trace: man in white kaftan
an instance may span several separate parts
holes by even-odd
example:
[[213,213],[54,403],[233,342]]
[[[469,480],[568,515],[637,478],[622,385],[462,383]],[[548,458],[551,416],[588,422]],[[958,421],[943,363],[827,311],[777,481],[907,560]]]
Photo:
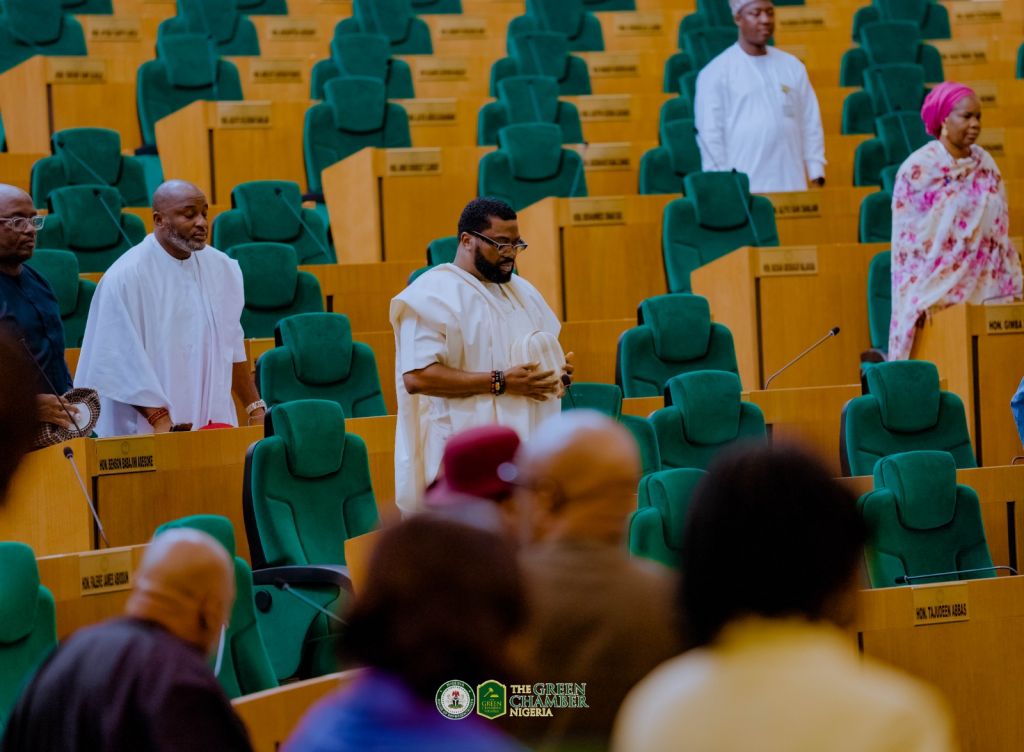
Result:
[[196,187],[181,181],[170,181],[154,193],[154,233],[126,252],[103,274],[92,303],[74,383],[98,390],[103,410],[96,431],[102,437],[167,431],[192,426],[200,428],[211,422],[238,425],[232,394],[233,387],[247,406],[253,422],[261,422],[264,410],[247,365],[240,317],[244,304],[243,281],[238,263],[205,243],[208,231],[206,198]]
[[696,87],[695,116],[703,171],[728,171],[734,169],[749,176],[751,193],[765,193],[807,190],[807,179],[819,186],[824,186],[825,169],[824,136],[818,102],[804,66],[796,57],[767,44],[775,29],[774,6],[771,0],[730,0],[739,32],[739,40],[705,66],[699,74]]
[[511,427],[525,440],[546,417],[559,411],[562,385],[573,370],[557,341],[561,323],[532,284],[513,273],[515,255],[526,247],[520,237],[515,212],[504,202],[484,198],[476,199],[465,208],[459,223],[459,248],[455,262],[430,269],[391,301],[390,316],[396,339],[396,387],[398,398],[398,419],[395,450],[396,502],[405,513],[418,510],[423,490],[437,477],[447,438],[468,428],[495,423]]

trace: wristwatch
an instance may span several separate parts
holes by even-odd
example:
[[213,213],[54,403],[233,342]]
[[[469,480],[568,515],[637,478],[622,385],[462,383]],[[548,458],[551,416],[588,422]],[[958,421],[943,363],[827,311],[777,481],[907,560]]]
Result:
[[267,408],[265,401],[260,399],[250,404],[245,408],[248,416],[251,416],[256,410],[263,409],[265,412]]

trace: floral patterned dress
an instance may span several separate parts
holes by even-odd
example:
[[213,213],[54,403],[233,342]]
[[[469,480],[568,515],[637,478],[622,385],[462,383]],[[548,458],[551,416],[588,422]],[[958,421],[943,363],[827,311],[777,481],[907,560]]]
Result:
[[892,273],[892,313],[888,352],[889,361],[910,358],[918,318],[962,302],[980,304],[989,301],[1008,302],[1022,295],[1022,273],[1020,259],[1008,237],[1008,205],[1001,175],[993,159],[982,147],[973,144],[970,156],[956,160],[939,141],[932,141],[912,154],[902,165],[896,179],[893,200]]

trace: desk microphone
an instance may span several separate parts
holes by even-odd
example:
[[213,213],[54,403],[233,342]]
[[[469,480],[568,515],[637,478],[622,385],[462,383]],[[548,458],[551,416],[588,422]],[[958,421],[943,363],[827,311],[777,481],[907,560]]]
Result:
[[840,332],[840,327],[835,326],[825,335],[810,346],[768,378],[764,385],[764,390],[768,389],[772,381],[788,369],[820,346],[829,339],[837,336]]
[[347,622],[339,617],[335,614],[319,605],[312,600],[297,591],[281,578],[275,578],[273,582],[274,586],[306,604],[308,606],[318,611],[332,620],[342,625],[347,625]]
[[755,246],[760,247],[762,244],[750,207],[750,196],[745,193],[737,170],[734,167],[731,172],[736,189],[741,203],[743,207],[753,235],[754,236]]
[[105,546],[110,549],[109,542],[105,534],[105,531],[97,510],[86,489],[84,482],[74,461],[74,452],[70,446],[65,446],[63,450],[64,457],[68,460],[77,480],[84,498],[90,510],[100,536]]
[[[723,171],[714,158],[714,156],[703,139],[698,128],[694,126],[694,134],[703,157],[705,153],[708,157],[712,171],[719,172]],[[702,161],[702,169],[703,167],[703,159]]]
[[332,255],[327,247],[313,232],[305,220],[301,217],[301,212],[296,210],[284,196],[282,188],[276,187],[274,190],[275,195],[279,198],[310,236],[329,261],[332,257]]
[[92,193],[118,231],[121,236],[127,244],[127,248],[131,248],[135,245],[125,231],[119,219],[114,214],[102,197],[101,191],[97,188],[93,188]]
[[575,410],[576,405],[573,393],[571,388],[572,380],[569,374],[563,373],[561,377],[561,383],[564,385],[566,393],[569,397],[571,405]]
[[1013,575],[1018,575],[1017,570],[1009,566],[992,566],[985,567],[927,574],[915,575],[901,575],[896,577],[894,581],[896,585],[907,584],[912,584],[911,580],[939,577],[946,577],[964,574],[970,574],[991,571],[1008,571]]

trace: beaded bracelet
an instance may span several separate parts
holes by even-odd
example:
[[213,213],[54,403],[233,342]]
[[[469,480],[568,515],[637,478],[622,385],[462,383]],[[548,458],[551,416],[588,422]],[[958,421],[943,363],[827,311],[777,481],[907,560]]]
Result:
[[504,394],[506,390],[506,382],[504,372],[499,370],[491,371],[491,381],[490,390],[493,395],[498,396]]
[[166,408],[160,408],[155,411],[146,417],[147,421],[150,425],[155,427],[156,423],[165,418],[169,418],[169,410]]

